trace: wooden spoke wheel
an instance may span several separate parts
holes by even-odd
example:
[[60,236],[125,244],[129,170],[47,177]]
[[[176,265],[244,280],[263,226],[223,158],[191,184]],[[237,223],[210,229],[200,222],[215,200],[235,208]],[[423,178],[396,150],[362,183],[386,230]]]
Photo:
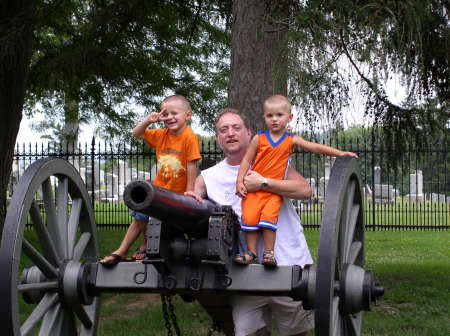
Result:
[[362,196],[358,162],[350,157],[339,157],[334,164],[327,187],[325,205],[322,221],[318,252],[318,258],[315,285],[315,294],[314,301],[316,334],[321,336],[330,335],[360,335],[362,324],[362,310],[369,310],[374,284],[372,273],[363,269],[364,263],[364,229]]
[[[86,277],[90,270],[84,264],[98,260],[99,251],[94,217],[89,197],[82,179],[72,165],[61,159],[42,159],[30,165],[15,188],[8,210],[2,236],[0,250],[0,318],[3,334],[17,336],[22,335],[94,335],[96,331],[99,307],[99,298],[87,295],[87,289],[80,285],[80,277]],[[33,224],[33,230],[24,230],[29,219]]]

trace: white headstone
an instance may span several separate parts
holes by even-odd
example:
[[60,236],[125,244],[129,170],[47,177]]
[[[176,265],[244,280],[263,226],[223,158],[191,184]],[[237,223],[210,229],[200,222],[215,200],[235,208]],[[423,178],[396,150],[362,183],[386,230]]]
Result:
[[374,182],[375,186],[377,183],[378,185],[381,184],[381,167],[377,166],[375,166],[374,169]]
[[366,184],[365,191],[366,189],[366,194],[368,197],[372,197],[372,191],[369,185],[370,184]]
[[325,163],[325,167],[324,176],[327,180],[328,179],[330,175],[330,168],[331,166],[329,161],[327,160]]
[[119,160],[118,163],[118,174],[120,181],[121,185],[125,185],[129,183],[131,180],[131,172],[128,166],[127,162],[123,161],[124,160]]
[[431,201],[433,202],[437,202],[450,203],[450,196],[447,196],[444,194],[431,193]]
[[421,170],[417,170],[415,174],[410,174],[410,194],[422,195],[423,193],[423,177],[422,172]]
[[316,183],[314,178],[306,178],[306,179],[310,186],[312,190],[312,197],[316,197],[317,195],[317,190]]
[[329,178],[321,177],[319,181],[318,190],[318,201],[320,202],[324,202],[325,200],[326,191]]
[[395,194],[394,190],[393,185],[383,184],[375,184],[374,187],[374,198],[375,202],[380,203],[393,203],[395,198]]
[[118,195],[118,176],[112,173],[106,173],[106,197],[109,198],[117,197]]
[[423,177],[422,172],[421,170],[417,170],[415,174],[410,174],[410,194],[406,195],[406,196],[409,201],[418,202],[422,202],[424,201],[423,188]]

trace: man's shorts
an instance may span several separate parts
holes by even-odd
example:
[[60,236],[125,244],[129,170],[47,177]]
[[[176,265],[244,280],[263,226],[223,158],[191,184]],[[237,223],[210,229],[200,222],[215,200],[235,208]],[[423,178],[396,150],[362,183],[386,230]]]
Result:
[[136,220],[144,222],[148,222],[150,217],[144,214],[133,210],[133,211],[130,212],[130,215],[136,219]]
[[244,336],[253,333],[266,326],[271,326],[270,311],[271,310],[278,332],[285,335],[291,335],[306,332],[314,328],[314,318],[313,311],[304,310],[300,301],[295,301],[291,298],[287,297],[272,297],[250,296],[236,296],[232,298],[233,308],[233,319],[235,327],[235,336]]

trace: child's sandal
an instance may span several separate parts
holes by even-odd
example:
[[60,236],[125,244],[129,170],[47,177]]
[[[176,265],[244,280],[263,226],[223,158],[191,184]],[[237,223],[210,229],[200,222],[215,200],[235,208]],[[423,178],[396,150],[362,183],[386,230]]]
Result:
[[250,251],[247,252],[248,256],[245,254],[236,254],[233,259],[233,262],[243,265],[256,264],[258,263],[258,259],[257,255]]
[[268,267],[276,267],[277,265],[276,259],[275,259],[273,250],[266,250],[268,251],[264,251],[263,258],[261,264]]

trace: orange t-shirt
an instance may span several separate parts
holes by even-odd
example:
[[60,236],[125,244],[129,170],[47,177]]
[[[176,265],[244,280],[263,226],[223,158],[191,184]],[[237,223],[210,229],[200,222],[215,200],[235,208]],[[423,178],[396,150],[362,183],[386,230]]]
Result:
[[271,138],[268,130],[257,132],[258,138],[258,149],[254,163],[251,169],[259,173],[264,177],[276,179],[283,179],[285,174],[286,169],[289,158],[292,153],[293,143],[293,135],[286,131],[277,142],[273,142]]
[[156,177],[153,181],[154,184],[178,193],[182,193],[186,191],[187,179],[187,162],[199,160],[201,158],[199,150],[199,145],[198,138],[190,128],[186,127],[180,134],[176,135],[170,134],[168,129],[147,129],[144,134],[144,138],[148,146],[155,147],[159,170]]

